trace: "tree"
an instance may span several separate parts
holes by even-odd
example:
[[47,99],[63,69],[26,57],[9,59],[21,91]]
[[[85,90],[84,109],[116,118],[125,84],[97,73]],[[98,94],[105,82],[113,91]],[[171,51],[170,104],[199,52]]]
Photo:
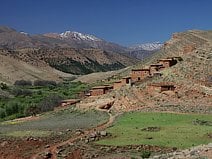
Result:
[[16,80],[14,84],[14,85],[19,86],[32,86],[32,82],[29,80]]
[[56,107],[59,106],[60,102],[61,104],[62,97],[56,94],[52,94],[54,95],[51,95],[43,99],[38,105],[39,108],[41,112],[44,112],[53,110],[55,106]]
[[149,158],[151,154],[151,152],[149,151],[143,151],[141,155],[142,158],[144,159],[145,158]]
[[35,81],[34,82],[34,86],[57,86],[57,83],[55,81],[41,80],[37,80]]
[[5,90],[9,88],[7,85],[8,84],[3,83],[0,83],[0,88],[3,90]]
[[7,116],[12,115],[16,113],[18,113],[19,108],[19,104],[15,102],[10,102],[6,105],[5,110]]
[[34,93],[30,90],[26,89],[15,88],[12,90],[12,94],[16,96],[30,96]]
[[6,115],[5,109],[4,108],[0,108],[0,118],[4,118]]
[[26,116],[30,115],[34,116],[39,113],[40,113],[40,109],[37,107],[39,106],[33,105],[30,106],[25,109],[25,115],[28,115]]

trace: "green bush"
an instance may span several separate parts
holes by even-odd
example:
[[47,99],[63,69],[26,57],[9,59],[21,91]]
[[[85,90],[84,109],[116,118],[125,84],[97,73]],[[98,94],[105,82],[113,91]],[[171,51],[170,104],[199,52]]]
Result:
[[0,118],[4,118],[6,115],[5,109],[1,108],[0,109]]
[[8,99],[11,97],[9,93],[10,92],[5,91],[1,91],[0,89],[0,100],[3,99],[3,100]]
[[25,108],[24,114],[27,116],[32,115],[34,116],[35,115],[39,113],[40,113],[40,108],[37,106],[33,104]]
[[38,104],[38,108],[39,108],[41,112],[44,112],[53,110],[55,106],[56,107],[59,106],[60,102],[61,104],[62,97],[56,94],[52,94],[54,95],[51,95],[45,98]]
[[8,84],[2,83],[0,83],[0,89],[5,90],[9,88],[7,85]]
[[[45,86],[47,84],[49,85],[46,87],[40,86],[36,87],[36,86],[27,87],[27,89],[23,87],[15,86],[9,87],[8,91],[6,90],[2,90],[0,87],[0,118],[2,118],[2,120],[8,120],[24,116],[33,115],[44,112],[53,110],[55,106],[56,107],[60,105],[62,99],[65,98],[71,98],[75,96],[73,95],[87,87],[86,86],[86,85],[80,82],[73,82],[62,83],[59,85],[54,86],[56,82],[46,81],[41,81],[41,86],[43,82]],[[36,84],[39,84],[39,80],[38,83]]]
[[29,80],[16,80],[14,84],[16,86],[32,86],[32,82]]
[[34,86],[57,86],[57,83],[55,81],[43,80],[37,80],[35,81],[34,82]]
[[25,97],[26,96],[30,96],[34,93],[30,90],[17,88],[15,88],[12,90],[12,94],[17,97],[20,96],[24,96]]
[[142,158],[144,159],[145,158],[149,158],[151,154],[151,152],[149,151],[143,151],[141,155]]
[[19,108],[19,104],[15,102],[10,102],[6,105],[5,110],[7,116],[17,113],[18,113]]

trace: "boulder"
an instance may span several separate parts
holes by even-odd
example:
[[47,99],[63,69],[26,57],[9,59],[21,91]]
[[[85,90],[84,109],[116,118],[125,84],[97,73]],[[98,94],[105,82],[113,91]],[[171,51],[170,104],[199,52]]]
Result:
[[100,131],[100,135],[103,136],[107,136],[107,132],[105,131]]
[[2,146],[0,147],[5,147],[8,143],[9,142],[5,141],[0,144]]
[[44,158],[46,159],[50,159],[52,157],[52,153],[48,151],[46,153],[45,151]]
[[49,145],[45,145],[45,148],[49,148],[51,146]]

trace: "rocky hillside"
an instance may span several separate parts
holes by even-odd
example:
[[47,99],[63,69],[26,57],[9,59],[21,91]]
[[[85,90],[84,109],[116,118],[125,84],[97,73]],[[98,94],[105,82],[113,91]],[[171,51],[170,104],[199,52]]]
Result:
[[107,71],[120,69],[130,65],[136,64],[137,60],[133,59],[122,54],[114,53],[103,51],[99,49],[84,49],[62,48],[58,48],[50,49],[44,48],[42,49],[25,49],[17,50],[13,52],[10,52],[10,56],[19,59],[28,63],[35,66],[40,66],[48,64],[50,66],[58,70],[68,73],[82,75],[80,74],[85,74],[102,71]]
[[182,61],[168,71],[165,72],[166,78],[170,80],[179,80],[181,79],[185,81],[192,80],[188,82],[194,81],[192,82],[197,83],[204,83],[211,82],[211,78],[212,74],[211,75],[212,65],[212,31],[210,31],[190,30],[190,31],[179,33],[175,33],[173,34],[171,39],[165,43],[163,48],[151,57],[150,57],[142,64],[148,65],[152,63],[156,63],[158,59],[162,58],[173,57],[181,57]]
[[59,47],[57,46],[63,47],[67,47],[69,46],[66,42],[53,38],[48,37],[48,38],[42,35],[30,35],[26,33],[22,32],[19,32],[14,29],[5,26],[1,26],[0,29],[0,48],[7,49],[12,49],[29,48],[48,47]]
[[9,84],[13,84],[16,80],[24,79],[25,80],[38,80],[36,79],[51,80],[60,81],[62,77],[63,78],[73,78],[73,75],[64,73],[53,68],[44,63],[40,62],[39,65],[40,66],[32,65],[19,59],[13,57],[9,55],[7,51],[0,50],[0,82],[4,82]]
[[[130,110],[141,109],[145,111],[168,111],[184,113],[211,113],[211,109],[212,103],[211,99],[212,95],[212,76],[211,72],[212,68],[212,31],[207,31],[194,30],[180,33],[175,33],[169,41],[167,41],[162,49],[138,65],[137,65],[132,68],[143,68],[147,67],[151,64],[156,64],[159,59],[174,57],[179,59],[176,65],[165,69],[161,71],[162,76],[152,77],[146,79],[140,82],[136,83],[135,87],[128,88],[124,88],[116,92],[115,91],[116,95],[112,94],[111,96],[117,96],[119,99],[114,107],[118,107],[118,110]],[[159,93],[156,91],[152,91],[148,89],[148,85],[153,83],[172,83],[175,87],[175,91],[167,93]],[[120,75],[125,76],[130,74],[131,68],[127,71],[125,71]],[[144,109],[145,106],[149,106],[149,108]]]
[[[186,32],[173,34],[172,38],[168,41],[162,49],[151,57],[135,67],[139,68],[143,68],[153,64],[157,63],[159,59],[170,58],[170,57],[178,59],[174,66],[165,68],[159,72],[163,75],[159,76],[155,76],[147,77],[131,86],[127,85],[117,88],[106,94],[92,98],[87,98],[77,105],[79,108],[86,109],[96,107],[102,108],[102,104],[104,106],[112,104],[110,111],[115,112],[137,111],[148,112],[169,112],[183,114],[181,113],[192,114],[212,114],[212,76],[211,72],[212,68],[212,31],[188,31]],[[176,157],[183,158],[194,158],[202,153],[195,153],[191,156],[189,156],[190,150],[186,150],[182,152],[176,152],[179,154],[171,154],[155,157],[153,158],[172,158]],[[152,87],[154,83],[160,86],[164,84],[165,86],[173,85],[174,89],[164,90]],[[124,70],[121,76],[130,75],[131,67],[128,71]],[[211,136],[209,132],[207,140],[211,142]],[[204,147],[198,147],[197,149],[201,150]]]
[[136,60],[122,54],[108,52],[97,49],[84,49],[62,48],[47,48],[37,49],[27,48],[29,49],[8,50],[4,49],[0,50],[1,61],[0,76],[1,81],[9,82],[13,82],[18,79],[32,79],[30,80],[39,79],[47,79],[58,80],[64,77],[71,77],[72,74],[77,75],[81,75],[96,72],[115,70],[123,68],[127,66],[135,64],[139,60]]

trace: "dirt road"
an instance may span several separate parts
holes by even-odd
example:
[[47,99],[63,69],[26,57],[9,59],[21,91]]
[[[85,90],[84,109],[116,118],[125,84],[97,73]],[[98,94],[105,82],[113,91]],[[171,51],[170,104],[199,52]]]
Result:
[[51,159],[56,159],[57,157],[57,151],[58,147],[60,147],[67,144],[75,142],[75,141],[84,137],[96,131],[100,131],[105,129],[113,123],[115,119],[119,114],[113,115],[110,113],[108,113],[110,117],[109,118],[107,122],[106,120],[106,122],[99,125],[93,128],[86,130],[80,135],[75,135],[70,138],[67,140],[60,143],[54,144],[55,145],[50,145],[50,147],[45,149],[42,151],[32,156],[31,159],[38,159],[40,154],[45,152],[49,152],[50,155],[51,153]]

